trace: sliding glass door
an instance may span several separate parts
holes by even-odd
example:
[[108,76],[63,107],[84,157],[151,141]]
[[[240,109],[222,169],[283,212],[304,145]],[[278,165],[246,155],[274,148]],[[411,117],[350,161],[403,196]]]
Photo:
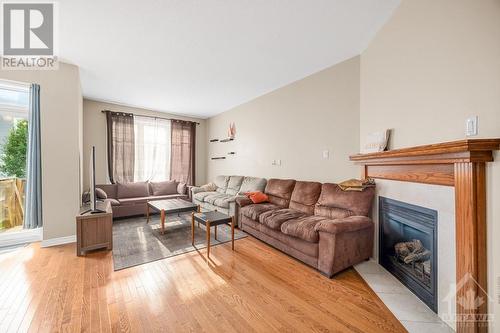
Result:
[[23,230],[23,226],[25,206],[26,167],[27,153],[28,132],[29,86],[7,81],[0,81],[0,234]]

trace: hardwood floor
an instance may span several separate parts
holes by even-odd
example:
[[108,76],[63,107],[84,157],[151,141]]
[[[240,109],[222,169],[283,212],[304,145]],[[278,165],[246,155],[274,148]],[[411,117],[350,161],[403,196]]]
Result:
[[112,256],[110,252],[97,252],[84,257],[77,257],[74,244],[43,249],[36,243],[15,252],[0,255],[0,332],[53,332],[57,331],[70,332],[152,332],[156,331],[179,332],[189,331],[202,332],[269,332],[276,331],[301,332],[406,332],[403,327],[352,268],[329,280],[314,270],[252,238],[249,237],[235,242],[236,251],[232,253],[230,243],[211,248],[210,262],[205,261],[205,250],[191,253],[115,272],[113,271]]

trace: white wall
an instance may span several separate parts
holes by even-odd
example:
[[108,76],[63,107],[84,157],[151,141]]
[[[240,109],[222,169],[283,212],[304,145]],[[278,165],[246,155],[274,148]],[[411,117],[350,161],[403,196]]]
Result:
[[83,102],[83,188],[87,189],[89,185],[89,160],[90,150],[92,146],[96,146],[96,183],[103,184],[109,183],[107,160],[107,141],[106,116],[100,111],[107,110],[131,113],[141,115],[180,119],[199,122],[201,124],[196,127],[195,178],[196,184],[200,185],[205,183],[207,154],[206,156],[206,120],[181,116],[120,105],[84,99]]
[[82,97],[78,67],[60,62],[58,70],[46,70],[30,71],[16,70],[0,71],[0,78],[29,83],[36,83],[40,85],[41,139],[43,214],[43,240],[48,239],[75,235],[75,215],[79,209],[80,195],[79,189],[80,185],[80,157],[79,140],[82,129],[80,117]]
[[[388,23],[384,26],[361,56],[361,85],[360,138],[361,144],[368,133],[386,128],[394,128],[391,149],[461,139],[465,137],[465,118],[471,115],[479,115],[479,137],[500,137],[500,0],[404,0]],[[500,250],[500,204],[500,155],[496,153],[496,162],[487,165],[487,198],[488,268],[489,294],[495,298],[495,284],[500,278],[500,262],[496,258]],[[383,182],[379,188],[386,192],[401,191],[389,182]],[[491,301],[490,306],[496,318],[500,318],[500,303]],[[442,200],[450,206],[455,203],[448,197]],[[500,331],[499,323],[489,331]]]
[[[217,174],[234,174],[272,178],[294,178],[299,180],[330,181],[339,181],[354,177],[359,177],[359,173],[348,160],[349,155],[358,151],[359,141],[359,57],[355,57],[248,102],[209,119],[208,124],[208,139],[227,137],[227,130],[230,122],[236,122],[236,139],[229,143],[208,143],[208,173],[207,180],[213,180]],[[322,157],[323,150],[329,150],[330,154],[329,160]],[[272,166],[272,160],[281,160],[281,166]],[[218,156],[225,156],[227,160],[210,160]],[[235,151],[237,155],[226,155],[230,151]]]

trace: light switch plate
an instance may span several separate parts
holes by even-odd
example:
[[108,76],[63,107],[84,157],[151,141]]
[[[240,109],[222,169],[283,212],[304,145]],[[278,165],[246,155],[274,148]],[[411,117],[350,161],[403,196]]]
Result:
[[466,136],[474,136],[478,135],[478,116],[472,116],[466,119]]
[[323,150],[322,157],[323,155],[323,159],[328,159],[329,157],[329,150]]

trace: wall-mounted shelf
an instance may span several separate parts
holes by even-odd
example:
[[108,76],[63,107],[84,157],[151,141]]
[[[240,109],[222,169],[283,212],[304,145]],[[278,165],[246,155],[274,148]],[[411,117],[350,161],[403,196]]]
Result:
[[215,160],[226,159],[226,157],[213,157],[210,159]]
[[211,139],[208,141],[212,143],[216,142],[220,142],[223,143],[230,142],[236,140],[233,138],[226,138],[222,139]]

